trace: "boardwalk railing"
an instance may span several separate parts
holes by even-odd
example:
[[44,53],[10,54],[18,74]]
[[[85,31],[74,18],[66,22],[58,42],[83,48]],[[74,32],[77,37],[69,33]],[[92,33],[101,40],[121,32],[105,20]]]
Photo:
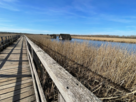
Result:
[[14,35],[12,36],[0,36],[0,51],[4,49],[6,47],[11,44],[15,41],[21,36],[19,35]]
[[[40,72],[40,76],[42,76],[44,71],[43,72],[43,67],[45,71],[46,70],[52,80],[56,86],[59,92],[58,97],[58,101],[56,102],[100,102],[102,101],[98,98],[83,85],[76,79],[67,71],[55,61],[39,47],[35,44],[28,38],[26,36],[27,43],[27,47],[28,55],[30,60],[30,64],[32,73],[33,81],[34,81],[35,93],[37,95],[36,97],[38,101],[46,102],[46,99],[45,99],[43,87],[42,88],[41,82],[38,77],[38,74],[36,70],[37,67],[34,66],[38,66]],[[40,66],[41,64],[42,66],[42,67]],[[45,86],[44,86],[45,88],[47,87]]]

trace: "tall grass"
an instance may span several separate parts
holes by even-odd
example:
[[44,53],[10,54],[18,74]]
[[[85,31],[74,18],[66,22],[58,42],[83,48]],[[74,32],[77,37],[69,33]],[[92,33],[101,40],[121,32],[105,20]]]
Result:
[[[106,78],[112,82],[113,82],[122,87],[130,91],[130,92],[136,90],[136,57],[135,53],[128,53],[128,51],[126,50],[124,50],[118,47],[115,47],[108,45],[109,46],[103,45],[101,47],[97,48],[93,46],[90,46],[86,43],[80,43],[82,44],[75,42],[76,43],[66,42],[51,41],[50,39],[46,39],[46,37],[36,35],[34,36],[29,35],[28,37],[36,43],[41,47],[60,64],[81,82],[92,91],[94,91],[93,90],[92,86],[96,86],[94,83],[93,85],[91,83],[94,77],[95,72],[96,73],[95,80],[101,81],[102,79],[101,80],[98,76],[97,78],[97,74],[105,78]],[[106,89],[106,87],[101,91],[101,95],[100,92],[98,96],[96,93],[97,96],[102,97],[109,96],[104,94]],[[93,71],[93,75],[92,73]]]
[[126,37],[126,38],[112,37],[101,37],[103,36],[99,37],[91,37],[87,36],[89,37],[83,36],[72,36],[72,38],[81,39],[91,40],[102,41],[116,42],[127,43],[136,43],[136,39],[135,38],[131,38],[127,37],[129,38]]

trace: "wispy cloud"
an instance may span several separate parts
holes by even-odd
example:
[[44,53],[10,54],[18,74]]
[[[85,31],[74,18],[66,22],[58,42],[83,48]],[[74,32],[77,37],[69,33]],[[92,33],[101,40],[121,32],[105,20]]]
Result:
[[110,21],[122,23],[129,23],[136,22],[136,18],[134,18],[127,16],[129,17],[115,15],[105,14],[100,14],[99,17],[100,19],[104,19]]
[[47,33],[51,31],[45,30],[38,30],[26,28],[18,28],[4,27],[0,27],[0,31],[4,31],[13,32],[17,32],[30,33],[36,33],[34,34],[39,33]]
[[96,10],[95,12],[96,7],[92,4],[92,0],[74,0],[72,4],[72,8],[78,11],[90,14],[96,14]]
[[2,8],[14,11],[19,11],[19,10],[16,6],[15,8],[16,2],[19,2],[16,0],[0,0],[0,8]]
[[[44,4],[47,6],[43,8],[44,7],[39,8],[41,7],[34,5],[36,6],[28,5],[22,5],[25,7],[30,9],[32,11],[26,11],[27,14],[40,14],[51,16],[55,15],[56,16],[63,16],[68,17],[68,16],[72,17],[87,18],[91,18],[87,16],[89,15],[96,14],[95,10],[93,9],[95,9],[94,5],[93,7],[91,1],[93,0],[71,0],[69,1],[70,3],[62,5],[63,6],[58,6],[56,3],[56,6],[48,5]],[[81,13],[81,14],[79,13],[80,11]],[[84,12],[84,16],[83,14]]]

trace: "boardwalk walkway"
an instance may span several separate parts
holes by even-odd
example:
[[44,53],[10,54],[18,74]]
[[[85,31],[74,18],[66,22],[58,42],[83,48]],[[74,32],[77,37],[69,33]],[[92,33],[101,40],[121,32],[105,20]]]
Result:
[[0,102],[35,102],[35,96],[32,79],[31,74],[31,73],[28,60],[27,55],[26,45],[24,37],[21,37],[13,44],[1,52],[0,53]]

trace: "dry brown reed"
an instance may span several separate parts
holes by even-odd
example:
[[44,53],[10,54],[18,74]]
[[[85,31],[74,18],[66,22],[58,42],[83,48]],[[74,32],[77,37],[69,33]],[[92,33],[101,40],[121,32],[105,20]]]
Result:
[[136,39],[132,38],[122,38],[108,37],[92,37],[78,36],[72,36],[72,38],[81,39],[90,40],[103,41],[115,42],[128,43],[136,43]]
[[[68,42],[64,42],[52,41],[44,36],[35,35],[33,36],[29,35],[28,37],[36,43],[41,47],[61,65],[67,70],[74,76],[90,90],[96,95],[101,98],[101,97],[105,97],[116,96],[115,93],[117,94],[124,95],[124,93],[115,92],[116,89],[112,87],[114,89],[111,89],[111,86],[105,86],[111,84],[106,81],[100,78],[100,77],[105,78],[111,82],[115,83],[117,86],[129,91],[127,92],[130,92],[136,90],[136,57],[135,53],[127,53],[129,52],[118,47],[114,47],[109,45],[108,46],[102,45],[101,47],[97,48],[93,46],[90,46],[86,43],[81,43],[81,44],[76,42],[74,43]],[[98,90],[102,87],[104,87],[100,90]],[[133,96],[133,98],[131,101],[135,98]],[[95,80],[94,82],[92,81]]]

